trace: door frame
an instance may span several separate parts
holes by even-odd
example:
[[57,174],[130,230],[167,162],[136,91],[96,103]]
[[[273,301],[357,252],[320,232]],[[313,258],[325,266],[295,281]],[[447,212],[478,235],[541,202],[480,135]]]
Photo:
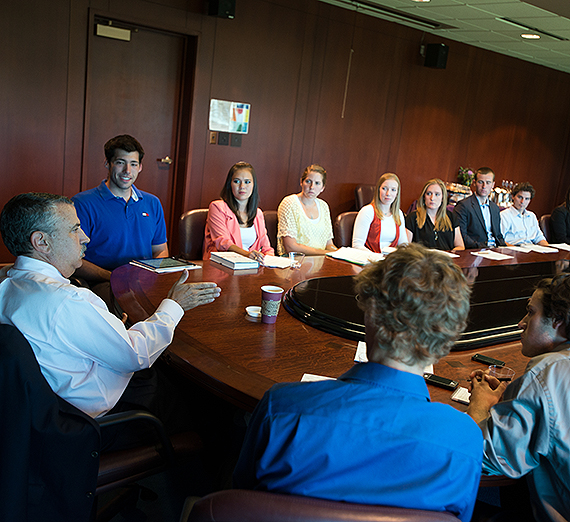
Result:
[[170,208],[164,208],[165,216],[168,222],[167,233],[170,254],[179,252],[179,219],[185,208],[187,180],[190,171],[191,157],[191,129],[194,100],[194,91],[198,46],[198,34],[191,32],[182,32],[166,28],[160,24],[151,24],[147,22],[138,20],[134,17],[127,17],[89,7],[88,22],[87,47],[85,66],[85,86],[83,98],[83,107],[84,111],[81,141],[81,162],[79,180],[79,191],[93,188],[84,186],[84,171],[87,159],[87,145],[89,137],[90,117],[89,66],[92,48],[91,42],[96,36],[93,30],[96,18],[107,18],[133,28],[139,27],[147,30],[165,33],[182,38],[184,42],[182,59],[180,84],[178,88],[178,106],[175,112],[176,126],[173,141],[174,150],[172,180],[170,191]]

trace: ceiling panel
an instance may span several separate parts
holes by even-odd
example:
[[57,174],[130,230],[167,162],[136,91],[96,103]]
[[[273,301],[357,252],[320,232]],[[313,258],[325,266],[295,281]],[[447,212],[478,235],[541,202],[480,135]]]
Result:
[[[411,0],[363,0],[362,4],[357,0],[321,0],[321,1],[408,26],[449,39],[480,47],[570,73],[570,0],[432,0],[428,2],[415,2]],[[500,16],[539,30],[540,40],[525,40],[520,37],[521,33],[529,31],[498,21]],[[442,24],[442,28],[433,28],[409,18],[410,16],[425,19],[436,24]],[[395,14],[381,11],[382,7],[394,10]]]

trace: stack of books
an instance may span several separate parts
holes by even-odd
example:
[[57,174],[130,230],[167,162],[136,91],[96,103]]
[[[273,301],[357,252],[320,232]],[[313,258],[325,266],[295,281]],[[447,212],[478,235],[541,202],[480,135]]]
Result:
[[234,270],[258,268],[259,264],[258,262],[254,260],[233,252],[211,252],[211,260]]

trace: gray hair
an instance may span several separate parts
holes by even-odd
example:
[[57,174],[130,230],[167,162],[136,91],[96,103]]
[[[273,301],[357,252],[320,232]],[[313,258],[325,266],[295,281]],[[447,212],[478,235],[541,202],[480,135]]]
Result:
[[25,193],[13,197],[4,207],[0,215],[0,230],[4,243],[11,254],[15,256],[28,255],[32,252],[31,236],[34,232],[39,231],[53,235],[57,227],[58,218],[55,212],[58,204],[73,204],[72,200],[64,196],[45,193]]

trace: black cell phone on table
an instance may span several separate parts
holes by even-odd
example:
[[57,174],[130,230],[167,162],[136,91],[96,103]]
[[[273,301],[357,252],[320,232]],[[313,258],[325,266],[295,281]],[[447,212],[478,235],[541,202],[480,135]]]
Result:
[[492,365],[494,365],[502,367],[506,364],[504,362],[478,353],[472,356],[472,360],[478,362],[491,366]]
[[424,378],[426,383],[450,390],[456,389],[459,384],[458,381],[456,381],[429,373],[424,373]]

